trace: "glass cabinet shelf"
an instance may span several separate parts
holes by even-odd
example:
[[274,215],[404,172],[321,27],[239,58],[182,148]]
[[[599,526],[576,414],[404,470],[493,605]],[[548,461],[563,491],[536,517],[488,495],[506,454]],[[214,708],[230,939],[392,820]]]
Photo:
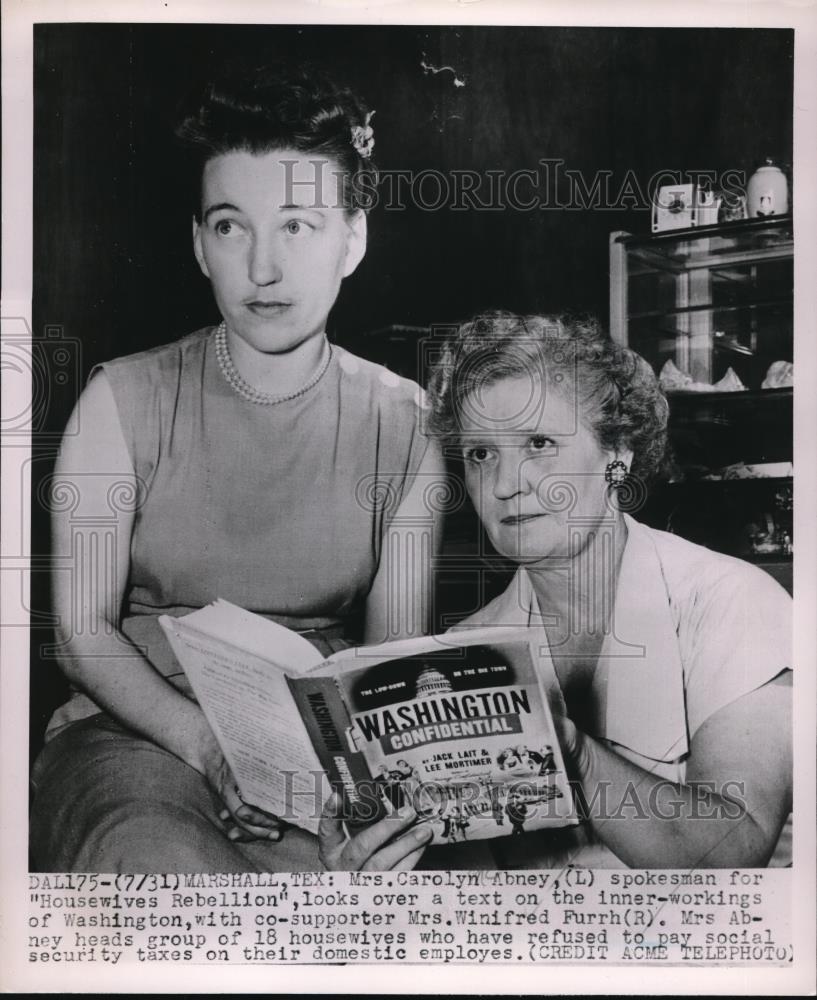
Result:
[[682,230],[672,230],[647,236],[618,233],[613,234],[617,241],[625,245],[636,265],[642,264],[645,270],[662,269],[672,273],[680,273],[693,269],[721,267],[790,258],[793,252],[793,228],[791,216],[752,219]]
[[790,515],[793,399],[793,226],[789,216],[764,218],[642,236],[617,231],[610,235],[610,333],[613,340],[632,347],[651,364],[666,391],[670,406],[669,429],[673,458],[672,481],[653,489],[639,517],[651,524],[724,552],[759,563],[791,591],[792,524]]
[[629,345],[645,357],[659,375],[673,373],[678,381],[687,376],[700,388],[718,383],[731,369],[747,389],[760,389],[773,361],[792,362],[793,233],[791,217],[755,219],[640,237],[616,231],[610,238],[611,293],[610,298],[610,326],[613,339]]

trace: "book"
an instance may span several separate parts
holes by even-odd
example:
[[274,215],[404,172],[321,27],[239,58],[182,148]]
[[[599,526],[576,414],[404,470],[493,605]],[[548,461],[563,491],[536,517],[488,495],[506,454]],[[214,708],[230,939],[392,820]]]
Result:
[[220,599],[205,608],[178,618],[162,616],[159,621],[233,772],[243,800],[316,834],[322,806],[334,788],[341,793],[346,825],[352,832],[409,804],[433,831],[432,844],[456,843],[578,823],[546,689],[536,668],[537,649],[528,629],[478,628],[345,650],[325,659],[302,635]]

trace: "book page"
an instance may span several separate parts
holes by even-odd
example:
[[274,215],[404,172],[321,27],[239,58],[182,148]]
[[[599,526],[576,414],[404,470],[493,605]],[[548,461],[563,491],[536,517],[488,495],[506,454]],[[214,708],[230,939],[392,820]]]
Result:
[[322,770],[296,709],[283,671],[262,658],[188,627],[177,619],[162,617],[161,623],[176,654],[185,669],[197,698],[235,775],[243,798],[249,803],[315,832],[321,803],[328,794],[322,778]]
[[253,613],[223,599],[219,599],[212,604],[185,617],[186,624],[210,635],[216,635],[242,650],[275,662],[290,674],[298,674],[318,666],[323,662],[323,658],[312,644],[297,633],[269,619]]

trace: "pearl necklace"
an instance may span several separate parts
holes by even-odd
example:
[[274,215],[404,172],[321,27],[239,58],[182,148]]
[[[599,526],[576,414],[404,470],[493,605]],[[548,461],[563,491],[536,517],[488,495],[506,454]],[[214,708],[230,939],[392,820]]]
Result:
[[268,406],[292,400],[304,394],[316,385],[327,371],[332,355],[331,343],[326,342],[325,357],[320,368],[312,378],[296,391],[283,395],[276,395],[263,392],[250,385],[237,370],[232,360],[227,342],[226,323],[222,322],[216,330],[214,339],[216,359],[222,375],[230,387],[240,396],[251,403]]

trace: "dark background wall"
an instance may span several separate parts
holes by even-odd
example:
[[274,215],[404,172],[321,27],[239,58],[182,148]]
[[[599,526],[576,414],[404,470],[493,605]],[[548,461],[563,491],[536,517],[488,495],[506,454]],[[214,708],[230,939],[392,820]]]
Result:
[[[631,197],[610,208],[558,207],[571,196],[566,182],[535,192],[547,207],[528,210],[426,210],[407,199],[404,210],[379,205],[371,214],[368,257],[344,288],[331,320],[331,334],[342,344],[383,357],[384,351],[361,334],[392,324],[426,325],[456,321],[484,308],[500,307],[523,311],[575,308],[606,316],[608,289],[607,240],[610,230],[649,231],[649,212],[642,199],[657,171],[742,170],[748,175],[762,156],[791,157],[793,33],[779,30],[697,29],[314,27],[48,24],[35,29],[34,336],[42,339],[48,330],[75,345],[76,378],[50,382],[39,426],[54,433],[63,427],[82,381],[93,363],[174,339],[218,317],[190,250],[190,198],[175,164],[171,134],[178,101],[193,82],[206,77],[226,58],[261,62],[278,54],[313,59],[358,91],[375,110],[376,158],[382,169],[421,172],[536,170],[540,159],[561,160],[590,184],[596,171],[608,171],[611,198],[629,180]],[[58,693],[45,681],[52,671],[32,658],[34,729],[38,730]],[[33,493],[53,460],[53,446],[45,440],[35,446]],[[47,554],[47,518],[35,503],[32,552]],[[32,575],[32,608],[47,610],[47,574]],[[433,199],[436,187],[430,180],[422,191]],[[519,186],[525,198],[534,191],[530,183]],[[454,68],[434,73],[422,64]],[[45,632],[34,629],[35,649]]]
[[[643,191],[657,170],[747,170],[764,154],[787,158],[791,148],[791,31],[507,28],[324,28],[208,26],[42,25],[36,35],[35,313],[37,327],[53,322],[85,344],[85,364],[171,339],[216,317],[208,290],[190,253],[190,199],[173,168],[172,124],[179,97],[227,57],[259,61],[280,54],[312,57],[352,84],[376,109],[376,159],[385,170],[535,170],[540,158],[559,159],[589,180],[596,171],[610,171],[614,196],[631,170]],[[607,233],[614,229],[649,230],[646,209],[557,209],[551,188],[549,208],[531,211],[378,210],[372,214],[369,256],[343,292],[332,322],[337,339],[348,342],[362,331],[397,322],[422,325],[453,320],[487,306],[529,310],[568,306],[607,312]],[[466,86],[456,87],[453,72],[424,73],[420,62],[452,66]],[[428,198],[436,192],[431,181],[422,188]]]

